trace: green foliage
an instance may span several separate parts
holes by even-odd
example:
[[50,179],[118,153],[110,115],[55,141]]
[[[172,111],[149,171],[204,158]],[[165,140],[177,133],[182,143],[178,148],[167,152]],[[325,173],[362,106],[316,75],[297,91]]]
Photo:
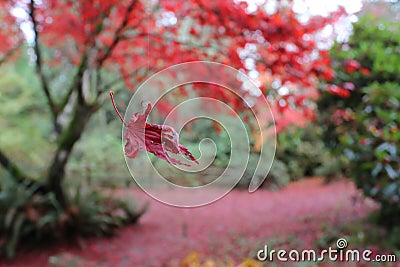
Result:
[[[191,124],[190,132],[184,132],[182,137],[183,141],[188,143],[188,148],[195,153],[197,153],[198,149],[197,147],[200,141],[206,138],[213,139],[216,148],[211,145],[203,144],[205,149],[206,156],[213,155],[214,149],[216,153],[213,165],[217,167],[224,167],[228,164],[230,156],[231,150],[230,141],[228,133],[222,128],[220,132],[217,131],[212,121],[207,119],[199,119]],[[194,154],[195,158],[201,155],[199,154]]]
[[400,252],[400,242],[399,227],[388,231],[380,226],[376,223],[380,216],[379,212],[373,212],[366,218],[360,219],[348,224],[340,225],[336,227],[325,227],[318,239],[314,241],[315,245],[322,249],[334,244],[339,237],[345,237],[349,244],[351,245],[350,248],[374,248],[374,250],[378,249],[382,254],[395,253],[399,258]]
[[[0,80],[0,115],[0,138],[1,148],[10,159],[18,159],[18,164],[29,176],[41,178],[47,174],[47,166],[54,152],[55,142],[55,135],[49,121],[51,117],[46,105],[46,101],[40,89],[33,67],[29,63],[29,58],[23,54],[15,65],[2,65],[0,69],[1,73]],[[125,165],[120,163],[124,161],[120,135],[121,131],[121,123],[116,120],[111,106],[100,110],[94,115],[81,139],[75,146],[67,167],[67,177],[73,177],[82,176],[91,177],[93,184],[104,186],[123,186],[131,181],[129,173]],[[67,179],[68,183],[74,185],[81,179]],[[0,175],[6,174],[6,170],[0,167]],[[112,173],[113,180],[109,178]]]
[[97,235],[99,236],[112,234],[113,230],[124,225],[135,223],[146,210],[147,206],[139,208],[135,205],[135,201],[131,198],[127,196],[123,198],[115,196],[112,191],[107,193],[98,189],[93,189],[89,186],[82,185],[77,187],[74,192],[71,192],[69,211],[70,210],[77,213],[77,218],[71,218],[69,227],[74,232],[84,235]]
[[[324,125],[324,137],[328,145],[339,155],[346,155],[350,162],[347,174],[354,179],[358,188],[362,189],[365,195],[373,198],[381,204],[380,222],[390,228],[395,227],[400,220],[400,119],[399,115],[400,105],[400,25],[396,22],[387,21],[370,17],[364,17],[354,27],[354,32],[348,43],[335,45],[331,53],[335,59],[334,63],[337,73],[336,78],[333,82],[338,85],[351,82],[355,88],[351,93],[350,97],[343,99],[337,96],[324,93],[319,103],[322,124]],[[362,67],[354,72],[348,72],[343,66],[348,59],[358,61]]]
[[[305,128],[295,127],[290,127],[286,130],[279,133],[277,137],[277,149],[274,162],[264,186],[271,189],[277,189],[282,187],[291,181],[298,180],[308,176],[323,176],[329,179],[340,176],[346,163],[346,157],[334,157],[328,148],[321,139],[322,135],[322,128],[313,123],[309,123]],[[184,142],[191,142],[185,145],[197,156],[199,139],[207,138],[211,138],[216,145],[216,152],[215,159],[210,170],[210,176],[215,175],[214,171],[219,168],[225,168],[228,164],[230,157],[230,142],[229,137],[225,131],[217,132],[211,121],[207,120],[200,120],[193,124],[189,136],[183,135]],[[238,188],[247,188],[250,180],[258,163],[259,156],[257,152],[251,151],[248,165],[243,177],[239,182]],[[202,143],[202,156],[207,157],[213,157],[214,146]],[[192,184],[179,184],[186,185],[198,185],[195,180],[202,179],[207,179],[191,175],[191,178],[183,173],[179,175],[185,182],[192,181]],[[172,181],[177,182],[177,178],[167,176]],[[255,140],[250,140],[251,145]],[[164,170],[168,166],[163,166]]]
[[[85,132],[74,148],[73,154],[67,167],[67,176],[72,177],[78,177],[83,175],[89,179],[92,184],[104,187],[123,187],[132,181],[129,172],[124,163],[124,156],[122,148],[122,142],[120,137],[121,127],[120,121],[115,120],[107,122],[106,116],[108,111],[101,110],[92,116],[92,120],[88,126],[89,130]],[[67,182],[73,185],[77,183],[80,179],[68,179]],[[89,129],[97,129],[95,131]]]
[[[0,139],[1,149],[5,151],[8,156],[13,159],[18,159],[18,164],[33,177],[37,177],[41,176],[45,170],[37,167],[42,165],[49,160],[52,151],[50,139],[44,137],[50,134],[50,126],[47,121],[49,115],[45,108],[45,103],[39,92],[37,80],[34,75],[32,68],[26,62],[29,60],[24,56],[13,66],[7,65],[3,65],[0,70],[2,75],[0,77],[0,115]],[[0,169],[0,174],[5,170]],[[35,149],[38,147],[42,148],[39,150]]]
[[264,187],[266,187],[270,189],[278,189],[283,187],[289,183],[290,181],[290,177],[287,166],[285,163],[279,160],[275,159],[273,163],[267,178],[265,182]]
[[[331,179],[340,176],[347,163],[347,158],[339,156],[333,156],[329,149],[322,140],[322,128],[314,123],[309,123],[306,127],[302,128],[293,126],[279,133],[277,137],[277,148],[274,162],[264,185],[265,188],[276,189],[281,188],[291,181],[298,180],[308,176],[323,176],[330,180]],[[217,132],[215,127],[210,120],[200,120],[193,124],[189,136],[183,135],[184,143],[189,141],[189,144],[184,144],[197,156],[199,139],[207,138],[211,138],[216,145],[216,152],[215,159],[210,170],[210,176],[215,175],[214,171],[219,168],[225,168],[228,164],[230,157],[230,142],[229,137],[225,131]],[[243,177],[238,184],[238,188],[247,188],[250,180],[258,163],[259,156],[257,152],[251,151],[248,165]],[[207,157],[213,157],[214,146],[202,143],[202,156]],[[191,178],[183,173],[179,175],[185,182],[192,181],[191,184],[181,184],[184,185],[198,185],[195,180],[204,180],[205,178],[198,177],[191,175]],[[167,176],[172,181],[177,182],[177,178]],[[254,140],[249,140],[252,145]],[[163,166],[164,170],[168,166]]]
[[[202,157],[209,158],[214,158],[212,165],[206,171],[210,174],[205,177],[200,177],[195,175],[182,173],[180,175],[186,182],[191,181],[190,186],[206,184],[212,181],[207,178],[215,178],[222,174],[223,170],[228,165],[231,155],[231,147],[228,133],[221,127],[221,131],[217,131],[215,126],[211,120],[198,120],[193,124],[188,136],[184,135],[182,136],[183,142],[193,153],[195,157],[201,156],[198,152],[198,144],[202,139],[207,138],[212,139],[215,145],[205,142],[201,144],[202,153]],[[286,165],[281,161],[275,161],[272,168],[268,179],[266,179],[265,187],[273,189],[281,188],[290,181]],[[237,185],[237,188],[247,188],[257,166],[260,156],[257,151],[251,150],[247,167],[242,178]],[[250,145],[253,145],[254,141],[249,130],[247,128],[250,139]],[[177,178],[166,176],[177,183]],[[259,179],[263,179],[265,177],[258,177]],[[187,186],[188,184],[179,183]],[[187,144],[184,142],[190,142]],[[233,167],[233,172],[235,171]]]
[[[51,234],[55,224],[62,211],[59,207],[52,194],[48,194],[40,196],[34,194],[35,188],[27,189],[17,184],[10,177],[3,177],[1,182],[0,201],[0,235],[3,240],[0,251],[0,255],[4,253],[10,257],[14,256],[15,250],[20,240],[29,235],[42,233],[45,234]],[[46,216],[40,217],[41,213]]]
[[[343,157],[334,157],[330,151],[325,145],[321,139],[322,133],[322,128],[313,123],[309,123],[306,127],[302,128],[296,126],[290,127],[284,131],[280,132],[277,137],[277,147],[274,161],[267,178],[263,184],[264,188],[273,189],[280,189],[291,181],[302,179],[309,176],[322,176],[326,177],[328,181],[341,175],[343,167],[346,161]],[[250,156],[248,167],[243,178],[239,183],[239,187],[246,187],[252,176],[258,162],[258,156],[254,154]]]
[[37,190],[33,187],[29,188],[16,183],[10,177],[5,177],[1,180],[0,189],[0,240],[2,240],[0,247],[0,255],[4,254],[9,257],[13,257],[17,247],[23,240],[32,239],[37,241],[41,241],[77,235],[108,235],[112,233],[115,228],[128,224],[135,223],[145,211],[146,207],[138,209],[131,199],[124,199],[115,197],[112,193],[106,194],[96,189],[92,189],[86,185],[82,185],[70,193],[70,206],[66,209],[62,209],[52,193],[43,194],[34,192]]
[[[70,163],[67,167],[67,176],[77,179],[68,179],[65,188],[70,200],[68,208],[62,210],[53,193],[35,193],[36,187],[27,188],[24,184],[17,185],[8,175],[4,168],[0,168],[0,255],[13,256],[19,244],[26,240],[44,241],[50,239],[80,235],[107,235],[112,233],[115,228],[135,222],[145,210],[136,208],[132,199],[115,198],[113,194],[105,189],[92,189],[101,186],[122,186],[131,180],[123,162],[123,153],[119,136],[121,129],[119,122],[112,122],[107,116],[109,110],[103,109],[96,114],[90,123],[97,127],[87,127],[94,130],[86,131],[82,138],[73,151]],[[39,88],[37,78],[27,56],[22,55],[15,65],[1,65],[0,88],[0,137],[1,149],[12,159],[18,159],[18,165],[24,169],[30,176],[42,179],[47,174],[47,169],[40,166],[47,166],[54,152],[55,136],[52,127],[48,122],[50,118],[43,95]],[[90,184],[82,184],[82,177],[86,177]]]
[[306,127],[302,128],[296,127],[290,127],[284,131],[279,133],[278,136],[276,156],[276,160],[285,164],[290,180],[298,180],[308,176],[322,175],[328,178],[331,178],[339,176],[342,170],[339,163],[345,160],[341,157],[333,157],[329,150],[321,139],[322,135],[322,128],[313,123],[309,123]]

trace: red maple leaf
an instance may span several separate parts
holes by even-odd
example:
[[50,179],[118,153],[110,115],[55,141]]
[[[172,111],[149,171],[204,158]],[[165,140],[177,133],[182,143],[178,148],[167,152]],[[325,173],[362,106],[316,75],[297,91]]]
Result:
[[167,153],[168,152],[175,154],[180,154],[188,157],[192,161],[198,164],[198,162],[186,147],[185,147],[179,143],[179,135],[171,126],[152,124],[146,122],[147,117],[153,107],[149,102],[145,111],[143,114],[135,113],[132,117],[128,124],[124,121],[117,108],[114,101],[113,92],[110,90],[110,95],[115,111],[127,129],[124,138],[127,141],[125,145],[125,155],[130,158],[135,158],[140,150],[144,150],[152,153],[159,158],[165,160],[171,164],[191,166],[189,164],[183,163],[175,158],[171,158]]

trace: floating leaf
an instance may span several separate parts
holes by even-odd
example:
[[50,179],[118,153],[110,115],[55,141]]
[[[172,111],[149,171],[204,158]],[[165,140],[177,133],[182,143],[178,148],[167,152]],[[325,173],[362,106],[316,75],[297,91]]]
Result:
[[130,158],[135,158],[140,150],[151,152],[158,158],[165,160],[171,164],[188,166],[189,165],[169,156],[167,152],[175,154],[180,154],[188,157],[192,161],[198,163],[198,162],[186,147],[185,147],[179,143],[179,135],[171,126],[165,125],[150,124],[146,122],[147,117],[153,107],[149,102],[145,111],[143,114],[135,113],[132,117],[128,125],[123,119],[116,107],[113,96],[113,92],[111,90],[110,95],[115,110],[121,120],[127,128],[124,138],[127,141],[125,145],[125,155]]

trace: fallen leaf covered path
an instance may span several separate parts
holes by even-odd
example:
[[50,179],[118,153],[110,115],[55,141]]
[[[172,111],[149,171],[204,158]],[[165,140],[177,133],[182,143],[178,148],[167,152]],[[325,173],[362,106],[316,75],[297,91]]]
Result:
[[150,209],[141,219],[138,224],[118,230],[116,235],[110,238],[90,238],[84,240],[84,249],[72,244],[60,244],[28,251],[21,251],[13,261],[0,262],[0,266],[49,266],[48,257],[65,252],[83,258],[86,262],[106,266],[168,266],[182,259],[191,252],[198,252],[202,255],[216,259],[239,259],[253,254],[265,244],[283,240],[294,239],[302,249],[313,245],[312,241],[318,239],[323,229],[336,227],[356,220],[364,216],[376,206],[370,201],[353,203],[357,192],[352,183],[346,180],[325,184],[322,179],[306,179],[289,185],[281,191],[257,191],[251,194],[244,190],[235,190],[217,202],[200,208],[188,209],[175,208],[159,203],[136,188],[129,191],[141,202],[150,202]]

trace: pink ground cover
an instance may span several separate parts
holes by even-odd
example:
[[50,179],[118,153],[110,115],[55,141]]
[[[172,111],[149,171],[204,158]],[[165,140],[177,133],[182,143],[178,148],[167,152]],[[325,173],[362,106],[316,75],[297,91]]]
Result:
[[259,190],[251,194],[244,190],[235,190],[217,202],[203,207],[190,209],[174,208],[155,201],[138,189],[128,189],[141,202],[150,202],[150,209],[141,219],[138,224],[120,229],[112,238],[92,238],[84,239],[84,245],[80,247],[70,243],[60,243],[38,248],[32,251],[23,250],[19,252],[14,260],[0,261],[0,266],[49,266],[48,260],[50,256],[66,252],[80,257],[89,263],[93,263],[102,266],[168,266],[179,261],[192,252],[198,252],[206,257],[221,260],[228,259],[239,260],[253,255],[266,243],[283,245],[281,241],[285,240],[302,248],[315,247],[314,241],[319,239],[324,230],[346,224],[363,217],[377,206],[371,201],[355,203],[353,199],[358,193],[353,184],[346,180],[338,181],[325,185],[322,180],[315,178],[293,183],[279,191],[267,191]]

